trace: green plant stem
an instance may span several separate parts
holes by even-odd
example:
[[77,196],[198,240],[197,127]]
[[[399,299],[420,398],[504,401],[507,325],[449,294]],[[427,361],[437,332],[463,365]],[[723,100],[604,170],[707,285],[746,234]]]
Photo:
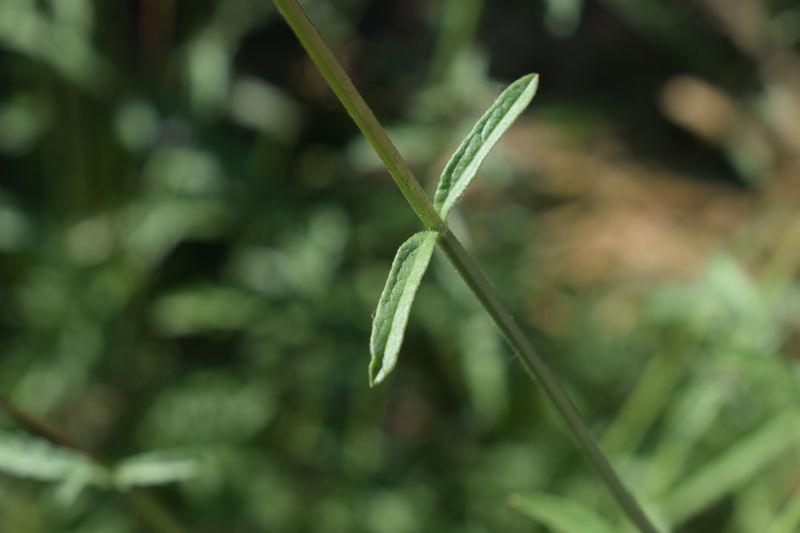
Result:
[[497,325],[524,367],[534,379],[538,381],[566,423],[590,464],[594,467],[616,500],[631,520],[642,532],[651,533],[657,531],[623,483],[609,462],[580,414],[546,363],[509,312],[471,257],[454,235],[448,230],[440,239],[440,245],[456,269]]
[[[46,421],[35,416],[19,408],[6,398],[0,395],[0,412],[4,413],[20,427],[29,432],[43,438],[56,445],[80,453],[110,475],[111,467],[93,452],[80,444],[69,436]],[[163,533],[185,533],[183,527],[173,518],[165,507],[148,493],[138,489],[132,489],[120,492],[147,526],[148,530]]]
[[421,221],[428,229],[440,232],[445,228],[445,224],[432,205],[418,181],[359,92],[330,49],[321,37],[298,2],[291,0],[274,0],[275,4],[301,42],[314,63],[381,160]]
[[471,257],[434,209],[419,183],[346,73],[296,0],[274,0],[274,2],[325,79],[379,156],[416,214],[426,227],[439,233],[439,243],[451,262],[500,329],[524,367],[540,383],[573,434],[587,459],[597,471],[620,506],[635,525],[644,533],[658,533],[656,529],[613,469],[577,410],[543,359],[529,341]]

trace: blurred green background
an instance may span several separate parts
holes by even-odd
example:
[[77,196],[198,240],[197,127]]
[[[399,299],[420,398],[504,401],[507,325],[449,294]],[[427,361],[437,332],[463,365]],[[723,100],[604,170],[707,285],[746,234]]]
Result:
[[[0,531],[9,533],[177,531],[131,497],[129,487],[139,487],[186,531],[378,533],[563,531],[625,530],[624,520],[536,385],[532,384],[452,268],[437,255],[414,306],[398,370],[386,384],[371,391],[366,384],[370,320],[396,247],[419,226],[414,216],[268,0],[0,0],[0,405]],[[451,222],[562,380],[633,492],[666,530],[791,533],[800,530],[800,212],[800,9],[795,2],[750,0],[436,0],[305,0],[304,5],[429,191],[463,135],[506,83],[530,71],[542,74],[538,98],[488,161]],[[9,405],[69,436],[108,463],[103,467],[36,434]]]

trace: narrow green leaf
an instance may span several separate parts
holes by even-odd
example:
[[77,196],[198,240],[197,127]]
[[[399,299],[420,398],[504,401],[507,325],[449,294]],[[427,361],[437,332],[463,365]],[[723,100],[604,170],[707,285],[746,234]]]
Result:
[[438,234],[432,230],[415,234],[399,247],[374,317],[370,345],[372,357],[369,368],[370,385],[373,386],[382,382],[395,366],[412,304],[417,290],[430,261]]
[[441,176],[434,199],[434,206],[442,218],[446,218],[449,211],[458,201],[476,174],[480,166],[490,151],[534,97],[538,84],[538,74],[529,74],[512,83],[497,99],[479,120],[451,158]]
[[557,533],[612,533],[617,530],[604,519],[596,514],[595,512],[567,499],[543,493],[535,493],[524,495],[515,495],[511,497],[510,504],[515,508],[539,524],[548,528]]
[[794,410],[789,410],[767,423],[750,435],[734,444],[725,452],[698,469],[696,473],[687,479],[673,491],[662,505],[666,515],[676,526],[694,516],[726,495],[740,488],[758,473],[790,450],[795,449],[800,445],[800,413]]
[[9,432],[0,432],[0,472],[22,478],[34,479],[39,481],[62,482],[72,479],[86,479],[88,484],[103,485],[107,482],[107,473],[100,467],[81,454],[72,450],[54,445],[42,439]]
[[159,452],[139,455],[127,458],[115,467],[113,473],[113,481],[118,488],[127,489],[133,486],[148,486],[174,483],[194,478],[198,474],[199,466],[196,458],[171,453]]

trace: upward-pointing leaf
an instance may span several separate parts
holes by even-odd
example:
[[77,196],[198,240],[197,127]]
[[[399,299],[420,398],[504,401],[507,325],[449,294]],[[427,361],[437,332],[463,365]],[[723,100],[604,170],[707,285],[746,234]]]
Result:
[[427,231],[415,234],[399,247],[374,317],[370,343],[371,359],[369,370],[370,385],[373,386],[382,382],[395,366],[403,338],[410,310],[417,290],[430,261],[437,238],[437,232]]
[[484,115],[479,120],[451,158],[441,176],[434,199],[434,206],[442,218],[446,218],[449,211],[458,201],[476,174],[480,166],[494,145],[533,99],[538,85],[538,74],[529,74],[512,83],[497,99]]

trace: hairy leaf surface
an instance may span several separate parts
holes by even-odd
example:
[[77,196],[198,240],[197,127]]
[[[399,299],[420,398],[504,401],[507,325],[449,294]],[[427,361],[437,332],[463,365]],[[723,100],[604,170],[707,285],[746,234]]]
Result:
[[449,211],[459,200],[492,148],[531,101],[535,95],[538,84],[538,74],[529,74],[512,83],[497,99],[479,120],[451,158],[442,174],[434,199],[434,206],[442,218],[446,218]]
[[384,380],[396,364],[399,350],[401,346],[411,307],[417,290],[430,261],[438,234],[433,231],[425,231],[414,235],[401,245],[397,252],[375,314],[370,342],[371,358],[369,369],[370,386],[374,386]]

